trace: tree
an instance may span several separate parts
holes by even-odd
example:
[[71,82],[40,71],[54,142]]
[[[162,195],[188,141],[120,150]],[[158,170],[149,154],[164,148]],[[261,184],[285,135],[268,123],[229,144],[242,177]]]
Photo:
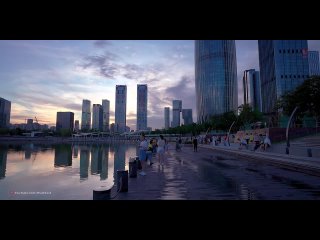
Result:
[[313,76],[305,81],[293,91],[287,93],[283,95],[280,99],[277,104],[278,109],[282,108],[284,113],[288,115],[293,111],[295,107],[299,107],[299,111],[300,117],[303,115],[310,115],[316,118],[317,121],[319,121],[320,113],[320,76]]
[[243,104],[239,106],[240,113],[239,118],[239,120],[240,124],[246,127],[247,126],[248,126],[252,123],[259,121],[261,121],[263,117],[262,114],[262,113],[255,109],[253,110],[251,106],[248,104]]

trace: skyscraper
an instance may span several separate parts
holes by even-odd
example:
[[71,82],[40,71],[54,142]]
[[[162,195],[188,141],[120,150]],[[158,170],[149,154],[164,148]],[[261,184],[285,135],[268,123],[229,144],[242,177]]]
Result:
[[244,71],[243,82],[244,100],[244,104],[249,104],[252,108],[257,110],[261,112],[262,111],[261,94],[261,85],[260,80],[259,71],[255,71],[255,69],[249,69],[251,70],[246,70]]
[[77,133],[78,132],[80,128],[79,127],[79,120],[75,120],[74,129]]
[[165,129],[169,129],[170,125],[170,109],[169,107],[165,107],[164,110],[164,121]]
[[98,131],[103,131],[103,109],[101,105],[99,104],[93,104],[93,110],[92,125],[92,129]]
[[195,43],[195,76],[196,98],[197,111],[198,119],[198,123],[208,120],[211,115],[219,115],[229,111],[234,111],[238,108],[237,93],[237,76],[236,53],[235,40],[197,40]]
[[192,110],[193,109],[182,109],[182,116],[184,120],[184,125],[189,125],[193,123]]
[[309,51],[308,55],[309,59],[308,58],[309,62],[309,75],[311,76],[316,75],[320,75],[319,56],[319,51]]
[[56,129],[56,131],[65,130],[70,130],[72,132],[74,128],[74,113],[72,112],[57,112]]
[[5,99],[0,97],[0,128],[9,128],[10,122],[11,104],[11,102]]
[[108,130],[109,132],[109,127],[110,111],[110,101],[106,99],[105,99],[103,100],[102,100],[103,116],[103,131],[107,132]]
[[127,91],[127,86],[125,85],[116,85],[116,95],[115,100],[116,98],[115,109],[115,132],[121,133],[125,132],[126,128],[126,111]]
[[137,131],[142,130],[147,130],[147,111],[148,93],[148,89],[146,84],[138,84],[137,87],[137,130],[136,128]]
[[182,101],[180,100],[173,100],[172,105],[173,103],[173,114],[172,123],[172,127],[176,127],[180,126],[180,113],[182,110]]
[[81,130],[90,130],[91,126],[91,101],[89,100],[84,99],[82,105],[82,115],[81,126]]
[[293,91],[295,88],[303,83],[305,79],[309,77],[308,50],[308,45],[307,40],[259,40],[258,43],[261,87],[262,101],[262,111],[265,113],[269,113],[274,111],[275,104],[277,99],[286,92]]

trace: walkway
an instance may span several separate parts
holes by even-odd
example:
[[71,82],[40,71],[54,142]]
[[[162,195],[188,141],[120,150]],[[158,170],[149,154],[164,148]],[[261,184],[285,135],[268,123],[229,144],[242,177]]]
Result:
[[[136,178],[129,178],[129,189],[127,193],[119,193],[115,199],[118,200],[161,200],[170,199],[179,200],[183,199],[187,200],[208,199],[220,200],[249,199],[320,199],[320,184],[319,177],[306,174],[281,167],[275,166],[268,161],[262,161],[258,158],[249,160],[247,156],[241,156],[241,151],[237,156],[228,152],[222,152],[223,148],[219,149],[220,151],[209,146],[201,146],[198,152],[194,152],[190,146],[185,146],[181,153],[171,149],[166,163],[164,167],[160,166],[156,163],[152,166],[148,166],[145,170],[146,176],[139,176]],[[253,153],[256,155],[264,155],[266,158],[268,153]],[[320,165],[312,166],[312,162],[308,162],[309,167],[317,167]],[[288,161],[279,157],[277,160]],[[115,186],[113,189],[113,196],[115,193]],[[276,156],[271,156],[275,160]]]

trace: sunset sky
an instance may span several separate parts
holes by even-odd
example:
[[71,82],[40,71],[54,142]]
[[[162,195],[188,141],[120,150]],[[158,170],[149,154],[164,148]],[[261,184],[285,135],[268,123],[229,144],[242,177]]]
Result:
[[[130,128],[135,130],[136,120],[137,84],[148,84],[148,126],[155,128],[164,128],[164,115],[163,108],[167,106],[171,107],[173,98],[182,100],[182,108],[193,108],[193,120],[196,121],[194,70],[194,40],[188,40],[65,40],[61,41],[55,40],[0,40],[0,96],[11,101],[11,123],[24,123],[26,118],[32,118],[36,116],[40,124],[55,125],[57,111],[71,111],[75,113],[75,120],[81,120],[81,109],[82,99],[90,99],[92,104],[101,103],[103,98],[110,100],[110,123],[114,122],[115,94],[115,85],[127,84],[127,124]],[[242,102],[242,86],[240,82],[243,70],[254,68],[259,71],[258,50],[257,40],[236,40],[239,99],[239,106]],[[320,51],[320,40],[309,40],[309,50],[315,50]]]

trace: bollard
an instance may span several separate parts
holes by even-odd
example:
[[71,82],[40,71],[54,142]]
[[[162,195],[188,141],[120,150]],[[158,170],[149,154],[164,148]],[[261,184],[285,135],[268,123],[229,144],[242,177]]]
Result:
[[286,154],[289,154],[289,149],[290,148],[286,147]]
[[111,196],[111,189],[113,188],[102,186],[100,187],[99,187],[93,190],[93,200],[110,200]]
[[137,176],[137,161],[135,159],[137,158],[130,158],[129,163],[129,177],[132,178],[136,178]]
[[128,192],[128,171],[126,170],[117,170],[117,192]]
[[307,149],[308,157],[312,157],[312,149],[308,148],[310,149]]

